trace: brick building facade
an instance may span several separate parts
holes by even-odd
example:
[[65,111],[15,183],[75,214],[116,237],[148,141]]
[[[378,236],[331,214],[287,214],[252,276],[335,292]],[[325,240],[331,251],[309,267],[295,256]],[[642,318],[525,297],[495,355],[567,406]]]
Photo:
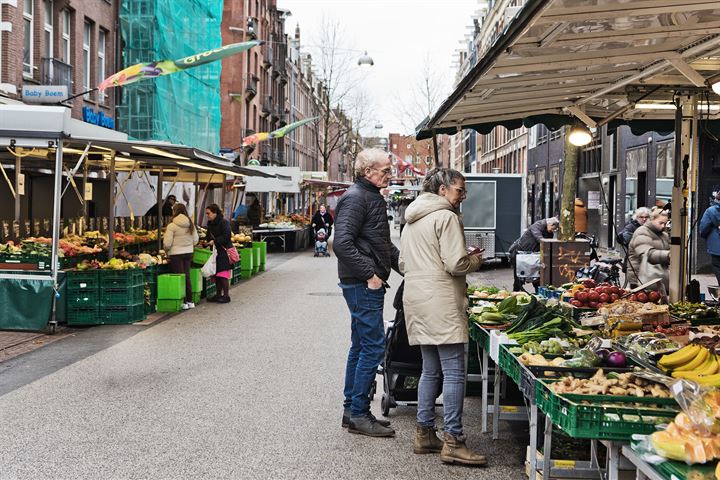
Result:
[[[116,55],[118,2],[109,0],[18,0],[0,2],[0,25],[9,26],[0,29],[0,102],[22,101],[22,85],[66,85],[70,96],[89,90],[97,86],[103,79],[116,71]],[[69,101],[65,104],[72,107],[72,117],[83,119],[83,107],[89,107],[96,112],[101,112],[107,117],[114,117],[115,92],[111,90],[103,95],[96,91]]]

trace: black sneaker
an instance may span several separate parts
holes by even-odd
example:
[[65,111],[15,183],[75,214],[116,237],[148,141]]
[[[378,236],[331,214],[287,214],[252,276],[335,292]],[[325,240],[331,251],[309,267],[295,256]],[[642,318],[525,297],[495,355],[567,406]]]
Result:
[[223,296],[216,299],[217,303],[228,303],[231,301],[229,296]]
[[351,417],[349,423],[348,432],[373,437],[391,437],[395,436],[395,431],[391,428],[383,426],[372,417],[368,415],[361,417]]
[[[348,428],[350,423],[351,413],[349,409],[345,409],[343,413],[342,422],[342,428]],[[373,414],[369,412],[368,416],[374,421],[385,427],[389,427],[392,423],[390,421],[376,418]]]
[[218,299],[221,298],[219,295],[215,295],[211,297],[209,297],[205,300],[208,302],[218,302]]

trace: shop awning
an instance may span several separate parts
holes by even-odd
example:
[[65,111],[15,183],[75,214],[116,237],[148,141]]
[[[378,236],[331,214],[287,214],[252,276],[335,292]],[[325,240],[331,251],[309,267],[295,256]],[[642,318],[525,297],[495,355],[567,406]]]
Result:
[[718,130],[719,98],[706,85],[707,80],[720,72],[720,3],[702,0],[527,0],[526,4],[433,116],[418,127],[417,139],[430,138],[433,133],[453,134],[464,128],[471,128],[481,133],[488,133],[499,124],[510,129],[542,123],[553,129],[578,118],[590,126],[607,123],[610,129],[626,123],[636,132],[645,131],[672,132],[675,113],[672,101],[678,90],[703,92],[709,128]]
[[[62,140],[64,162],[71,164],[75,163],[88,147],[86,161],[90,169],[107,170],[110,165],[109,156],[115,153],[116,171],[147,170],[156,170],[162,167],[168,177],[176,176],[178,181],[206,183],[221,183],[225,176],[251,176],[275,178],[274,174],[236,165],[221,156],[188,146],[172,144],[167,142],[131,140],[123,133],[89,124],[72,118],[68,108],[52,106],[0,105],[0,147],[9,147],[15,152],[22,152],[23,168],[52,169],[55,145],[48,140]],[[0,148],[0,160],[14,160],[15,156],[6,148]]]
[[323,187],[333,189],[346,189],[352,186],[352,182],[344,182],[323,180],[309,179],[307,178],[302,181],[303,185],[313,186],[318,187]]
[[256,167],[246,167],[274,178],[269,178],[249,177],[245,179],[245,192],[265,193],[269,192],[282,193],[300,193],[301,170],[296,167],[286,167],[258,166]]

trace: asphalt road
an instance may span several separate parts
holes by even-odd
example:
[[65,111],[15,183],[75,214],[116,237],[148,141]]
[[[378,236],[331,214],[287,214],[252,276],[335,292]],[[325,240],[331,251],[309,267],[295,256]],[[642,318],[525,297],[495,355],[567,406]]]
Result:
[[[501,440],[495,441],[480,433],[480,398],[466,398],[464,419],[470,446],[489,456],[489,468],[479,469],[443,465],[437,456],[412,454],[415,423],[413,407],[393,409],[390,417],[398,435],[392,439],[376,439],[350,434],[340,427],[344,363],[349,341],[349,315],[337,284],[335,259],[313,258],[309,251],[294,256],[231,291],[231,304],[205,304],[153,326],[119,335],[110,327],[87,332],[23,356],[0,373],[0,479],[120,479],[143,478],[341,479],[372,478],[378,479],[427,478],[479,479],[522,478],[526,437],[512,435],[510,424],[501,423]],[[392,318],[392,290],[386,300],[386,317]],[[96,348],[83,351],[84,335]],[[379,416],[379,394],[372,405]],[[390,284],[397,288],[400,277],[392,277]],[[32,375],[26,383],[16,380]]]

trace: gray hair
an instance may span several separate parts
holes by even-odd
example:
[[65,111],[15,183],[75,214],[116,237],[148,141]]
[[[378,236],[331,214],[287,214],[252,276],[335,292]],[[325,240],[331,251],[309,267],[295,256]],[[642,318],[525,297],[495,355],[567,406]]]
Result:
[[636,219],[640,216],[646,216],[650,217],[651,213],[652,213],[650,209],[646,207],[639,207],[634,213],[632,217],[633,220],[638,220]]
[[546,224],[549,225],[559,225],[560,223],[559,219],[556,217],[551,217],[546,219]]
[[456,181],[465,179],[461,172],[453,169],[445,168],[434,168],[426,174],[426,176],[423,182],[423,191],[438,194],[440,187],[444,185],[447,187],[451,185]]
[[365,170],[374,167],[375,164],[388,158],[388,153],[378,148],[363,149],[357,156],[355,162],[354,170],[356,178],[360,178],[365,176]]

